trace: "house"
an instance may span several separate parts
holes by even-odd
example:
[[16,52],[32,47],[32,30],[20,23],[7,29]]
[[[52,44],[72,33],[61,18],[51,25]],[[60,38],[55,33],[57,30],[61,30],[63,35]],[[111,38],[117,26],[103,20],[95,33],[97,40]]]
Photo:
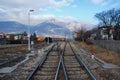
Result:
[[79,40],[80,36],[81,35],[77,32],[74,32],[73,36],[75,40]]
[[100,34],[102,39],[104,40],[108,40],[108,32],[109,32],[107,28],[103,27],[100,29]]
[[115,29],[114,27],[107,26],[109,27],[100,27],[99,29],[99,33],[101,37],[101,39],[106,40],[113,40],[114,39],[114,35]]
[[5,36],[6,35],[2,32],[0,32],[0,38],[4,38]]
[[2,32],[0,32],[0,45],[6,44],[5,34]]

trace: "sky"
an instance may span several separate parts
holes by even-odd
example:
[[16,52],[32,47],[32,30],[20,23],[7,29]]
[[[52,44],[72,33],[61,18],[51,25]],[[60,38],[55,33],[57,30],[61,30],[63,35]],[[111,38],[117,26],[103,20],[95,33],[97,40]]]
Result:
[[[93,16],[97,13],[114,8],[120,8],[120,0],[0,0],[0,21],[16,21],[21,23],[28,24],[29,15],[28,15],[30,12],[30,19],[31,25],[35,25],[40,23],[41,22],[45,20],[54,18],[64,22],[67,22],[78,21],[82,23],[93,24],[98,24],[98,22],[96,18]],[[35,11],[31,12],[29,11],[33,9]]]

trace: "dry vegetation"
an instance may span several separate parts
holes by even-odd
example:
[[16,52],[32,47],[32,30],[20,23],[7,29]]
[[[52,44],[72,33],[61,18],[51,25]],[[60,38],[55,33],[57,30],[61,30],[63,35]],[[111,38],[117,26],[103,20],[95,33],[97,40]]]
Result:
[[86,49],[90,52],[93,52],[95,55],[96,56],[109,63],[112,63],[117,65],[120,66],[120,54],[117,53],[106,49],[101,47],[97,45],[84,43],[82,42],[77,42],[81,47]]
[[0,54],[12,53],[21,52],[26,52],[27,50],[27,46],[20,46],[16,47],[6,48],[1,48],[0,50]]

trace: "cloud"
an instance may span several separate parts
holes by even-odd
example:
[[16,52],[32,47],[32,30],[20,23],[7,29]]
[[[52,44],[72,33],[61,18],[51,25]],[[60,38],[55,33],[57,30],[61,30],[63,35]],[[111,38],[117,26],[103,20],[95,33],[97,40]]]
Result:
[[36,25],[34,24],[38,24],[44,21],[55,18],[56,16],[52,14],[47,14],[37,15],[31,14],[30,20],[31,22],[31,24]]
[[107,5],[111,4],[112,0],[91,0],[94,4],[103,6],[107,6]]
[[95,27],[96,27],[96,25],[89,23],[77,22],[72,22],[74,23],[70,23],[65,27],[67,28],[71,31],[81,30],[79,29],[83,28],[87,30],[89,30]]
[[111,5],[112,8],[116,7],[120,5],[120,3],[115,3]]
[[0,9],[0,13],[5,13],[7,11],[5,9],[1,8]]
[[27,24],[28,22],[28,13],[30,9],[34,9],[35,10],[32,14],[31,12],[31,20],[36,20],[31,22],[33,23],[30,24],[34,24],[41,20],[49,18],[54,17],[54,16],[50,14],[40,15],[43,11],[44,12],[50,10],[55,10],[57,12],[61,12],[62,10],[58,8],[66,6],[71,6],[73,1],[75,0],[47,0],[47,3],[46,0],[0,0],[0,21],[11,20],[16,21],[23,22]]
[[64,6],[69,6],[70,5],[69,0],[62,0],[58,1],[54,0],[49,0],[51,4],[57,7]]
[[57,12],[62,12],[62,10],[57,8],[57,9],[54,10]]
[[39,8],[39,10],[37,11],[43,12],[49,10],[46,8]]
[[71,5],[71,7],[75,8],[79,6],[76,5]]
[[105,0],[93,0],[91,1],[95,4],[99,4],[103,2]]
[[120,4],[119,0],[91,0],[92,2],[93,3],[97,5],[105,6],[109,6],[113,8],[119,6]]
[[23,9],[27,8],[25,9],[33,8],[38,9],[50,7],[57,7],[70,6],[68,5],[72,4],[73,0],[58,0],[60,1],[54,0],[46,0],[48,1],[44,0],[8,0],[10,1],[6,0],[1,0],[0,3],[0,7],[11,8],[25,8]]
[[76,19],[74,17],[70,16],[61,16],[57,18],[61,21],[63,21],[67,23],[74,22]]

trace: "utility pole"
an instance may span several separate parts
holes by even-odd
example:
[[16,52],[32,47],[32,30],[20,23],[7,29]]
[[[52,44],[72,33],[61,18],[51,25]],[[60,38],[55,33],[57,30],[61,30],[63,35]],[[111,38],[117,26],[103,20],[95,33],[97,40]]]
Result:
[[31,50],[30,45],[31,47],[30,42],[30,33],[31,35],[30,28],[30,13],[34,11],[35,10],[30,9],[32,10],[29,10],[28,15],[28,26],[29,24],[28,29],[28,50],[30,51]]

